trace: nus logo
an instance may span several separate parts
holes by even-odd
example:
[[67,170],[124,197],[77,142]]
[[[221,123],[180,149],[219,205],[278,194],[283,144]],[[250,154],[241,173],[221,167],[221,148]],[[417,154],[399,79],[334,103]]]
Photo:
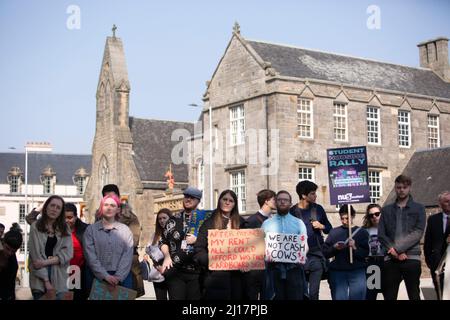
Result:
[[348,194],[338,195],[338,201],[345,200],[343,201],[352,200],[352,193],[346,193]]

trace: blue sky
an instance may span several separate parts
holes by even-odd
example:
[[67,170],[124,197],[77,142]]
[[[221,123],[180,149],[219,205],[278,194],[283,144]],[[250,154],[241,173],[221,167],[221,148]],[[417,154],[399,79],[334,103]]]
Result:
[[[450,1],[442,0],[426,1],[396,0],[300,1],[233,0],[221,1],[206,0],[176,1],[114,1],[108,0],[34,1],[0,0],[0,114],[2,121],[0,128],[0,152],[9,151],[8,147],[15,147],[17,151],[23,151],[26,141],[51,141],[55,153],[90,153],[95,130],[95,95],[106,36],[111,35],[112,24],[118,25],[117,34],[123,41],[131,86],[130,115],[142,118],[194,121],[198,118],[200,110],[189,106],[190,102],[200,104],[205,88],[205,81],[209,80],[230,39],[234,22],[239,21],[243,38],[284,44],[344,54],[417,67],[419,63],[417,43],[439,36],[450,37]],[[80,7],[80,29],[69,30],[66,24],[71,15],[65,12],[71,4]],[[371,14],[366,11],[371,4],[379,7],[381,20],[380,29],[369,29],[366,24]]]

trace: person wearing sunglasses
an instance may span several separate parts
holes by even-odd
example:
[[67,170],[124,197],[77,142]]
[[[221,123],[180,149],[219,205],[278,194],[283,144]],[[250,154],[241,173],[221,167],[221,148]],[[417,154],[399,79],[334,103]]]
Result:
[[[378,238],[378,226],[381,215],[381,209],[380,205],[374,203],[367,206],[366,213],[363,219],[363,228],[365,228],[369,234],[369,255],[367,258],[367,266],[369,267],[374,265],[378,266],[381,270],[384,258],[384,253],[380,242]],[[378,293],[381,293],[381,288],[367,288],[366,300],[376,300]],[[373,272],[368,272],[367,275],[369,276],[373,274]]]

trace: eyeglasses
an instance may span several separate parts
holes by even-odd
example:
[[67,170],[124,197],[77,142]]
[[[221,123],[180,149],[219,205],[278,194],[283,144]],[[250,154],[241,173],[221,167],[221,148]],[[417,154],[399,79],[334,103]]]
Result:
[[290,203],[291,200],[289,199],[284,199],[280,198],[275,200],[278,202],[281,203]]
[[369,217],[372,218],[375,216],[378,217],[380,216],[381,212],[376,212],[368,214]]

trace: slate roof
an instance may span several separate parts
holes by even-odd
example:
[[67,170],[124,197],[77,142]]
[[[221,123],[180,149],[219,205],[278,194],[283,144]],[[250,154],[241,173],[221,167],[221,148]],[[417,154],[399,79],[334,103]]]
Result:
[[[141,119],[130,116],[129,121],[130,130],[132,134],[133,142],[134,159],[142,181],[150,181],[154,182],[161,181],[167,181],[164,175],[169,168],[169,166],[172,162],[172,170],[176,184],[181,182],[188,183],[188,164],[174,164],[171,158],[172,150],[180,141],[171,141],[172,132],[178,129],[184,129],[189,132],[189,136],[193,134],[194,128],[194,123],[147,119]],[[160,184],[164,190],[168,186]]]
[[371,88],[384,89],[450,99],[450,83],[446,83],[430,69],[410,67],[381,62],[305,49],[247,40],[251,46],[264,61],[270,62],[273,68],[283,76],[323,80],[351,85]]
[[[443,191],[450,190],[450,147],[449,147],[420,151],[416,151],[412,156],[402,173],[412,178],[412,184],[411,193],[415,201],[419,202],[428,207],[438,206],[437,196]],[[393,189],[384,203],[392,203],[395,199],[395,193]]]
[[[91,171],[91,167],[92,159],[91,155],[51,154],[53,153],[34,153],[30,152],[28,155],[28,184],[41,184],[40,177],[43,170],[49,165],[51,166],[56,173],[57,185],[74,185],[72,178],[77,170],[82,167],[84,167],[90,175]],[[8,171],[13,167],[19,167],[23,174],[23,181],[25,181],[25,153],[0,153],[0,184],[7,184]]]

